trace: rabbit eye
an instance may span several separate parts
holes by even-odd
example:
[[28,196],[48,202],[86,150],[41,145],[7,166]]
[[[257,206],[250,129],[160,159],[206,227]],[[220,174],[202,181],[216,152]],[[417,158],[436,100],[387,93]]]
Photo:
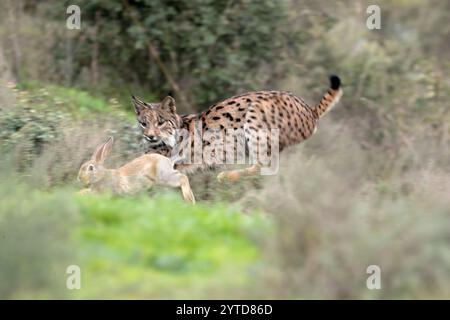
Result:
[[94,169],[94,167],[92,164],[88,166],[88,170],[91,171],[95,170]]

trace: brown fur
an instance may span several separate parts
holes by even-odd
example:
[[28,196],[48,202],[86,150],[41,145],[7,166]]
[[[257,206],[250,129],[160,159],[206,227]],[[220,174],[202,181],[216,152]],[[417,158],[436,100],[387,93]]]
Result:
[[[148,153],[156,152],[168,156],[175,146],[182,143],[174,134],[175,129],[187,129],[192,138],[196,125],[200,120],[202,133],[212,129],[224,130],[231,129],[240,129],[244,131],[247,151],[249,144],[255,144],[257,140],[257,133],[259,129],[279,129],[279,151],[290,145],[297,144],[309,138],[316,131],[318,121],[322,115],[338,102],[342,92],[339,78],[332,75],[330,87],[317,105],[310,106],[300,98],[289,92],[279,91],[264,91],[250,92],[229,98],[215,104],[199,114],[192,114],[181,116],[176,113],[175,100],[168,96],[160,103],[147,103],[133,97],[134,104],[138,121],[141,125],[144,137],[157,136],[157,141],[149,143]],[[226,177],[234,180],[243,174],[254,174],[258,172],[253,165],[249,170],[234,171],[219,175],[219,179]],[[177,168],[181,170],[192,170],[205,167],[209,164],[198,165],[194,164],[177,164]],[[203,147],[208,147],[207,141],[203,141]]]
[[89,187],[81,191],[81,193],[110,191],[116,194],[122,194],[135,192],[152,187],[154,184],[173,187],[181,187],[182,192],[184,199],[195,204],[195,198],[190,187],[188,178],[183,174],[173,169],[173,162],[168,158],[159,154],[146,154],[131,161],[117,169],[106,169],[103,165],[105,158],[112,148],[113,140],[111,136],[106,142],[98,146],[91,159],[84,163],[79,170],[78,180],[82,182]]

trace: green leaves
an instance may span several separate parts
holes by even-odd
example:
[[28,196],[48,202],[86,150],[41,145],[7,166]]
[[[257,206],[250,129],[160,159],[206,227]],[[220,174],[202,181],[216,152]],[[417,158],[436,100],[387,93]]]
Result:
[[[115,78],[151,89],[161,97],[168,91],[167,80],[163,76],[158,66],[148,56],[147,43],[151,42],[158,50],[159,56],[183,91],[188,92],[193,104],[202,109],[215,102],[218,98],[228,96],[257,86],[264,87],[264,81],[269,78],[273,80],[283,73],[284,67],[277,62],[289,38],[298,33],[292,26],[285,24],[288,13],[283,2],[269,0],[253,1],[219,1],[201,0],[179,1],[147,0],[136,2],[129,1],[129,10],[122,6],[122,0],[105,2],[80,1],[79,5],[83,8],[83,23],[89,28],[98,23],[97,40],[100,44],[100,59],[108,73],[113,73]],[[91,50],[91,40],[80,37],[75,62],[77,75],[84,68],[90,68]],[[262,80],[258,75],[264,65],[270,65],[270,74]],[[95,12],[100,12],[100,21],[95,20]],[[297,49],[299,44],[295,42],[289,45]],[[141,26],[133,20],[133,16],[139,21]]]

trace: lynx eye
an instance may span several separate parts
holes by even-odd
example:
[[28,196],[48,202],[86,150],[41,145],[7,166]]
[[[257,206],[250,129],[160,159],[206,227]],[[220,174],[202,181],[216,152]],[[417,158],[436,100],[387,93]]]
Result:
[[140,125],[145,128],[147,125],[145,122],[140,122]]
[[158,118],[158,125],[161,125],[165,123],[165,120],[163,118],[159,117]]

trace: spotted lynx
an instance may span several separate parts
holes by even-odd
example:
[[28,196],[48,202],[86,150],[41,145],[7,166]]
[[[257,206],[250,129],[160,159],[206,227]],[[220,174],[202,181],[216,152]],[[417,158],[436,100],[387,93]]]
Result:
[[[318,120],[338,102],[342,94],[339,76],[330,76],[330,87],[317,105],[310,106],[300,98],[289,92],[279,91],[263,91],[251,92],[239,95],[226,99],[211,106],[206,110],[197,114],[177,115],[175,100],[169,96],[159,103],[147,103],[133,96],[133,102],[138,121],[148,145],[146,153],[159,153],[169,157],[175,148],[182,144],[186,137],[181,138],[178,132],[184,129],[188,133],[190,144],[194,144],[193,136],[197,133],[205,134],[208,130],[216,132],[232,130],[242,130],[244,138],[243,140],[244,148],[239,149],[239,145],[234,146],[236,154],[242,149],[246,153],[259,140],[258,131],[278,129],[278,143],[279,151],[290,145],[298,144],[312,135],[317,128]],[[258,162],[245,169],[241,170],[224,171],[218,175],[219,180],[227,179],[235,180],[244,175],[259,174],[261,166]],[[203,163],[177,163],[176,168],[182,171],[194,171],[200,168],[215,167],[215,163],[201,162]],[[202,147],[207,148],[211,144],[210,140],[201,138]],[[272,147],[268,138],[268,153],[272,152]]]

